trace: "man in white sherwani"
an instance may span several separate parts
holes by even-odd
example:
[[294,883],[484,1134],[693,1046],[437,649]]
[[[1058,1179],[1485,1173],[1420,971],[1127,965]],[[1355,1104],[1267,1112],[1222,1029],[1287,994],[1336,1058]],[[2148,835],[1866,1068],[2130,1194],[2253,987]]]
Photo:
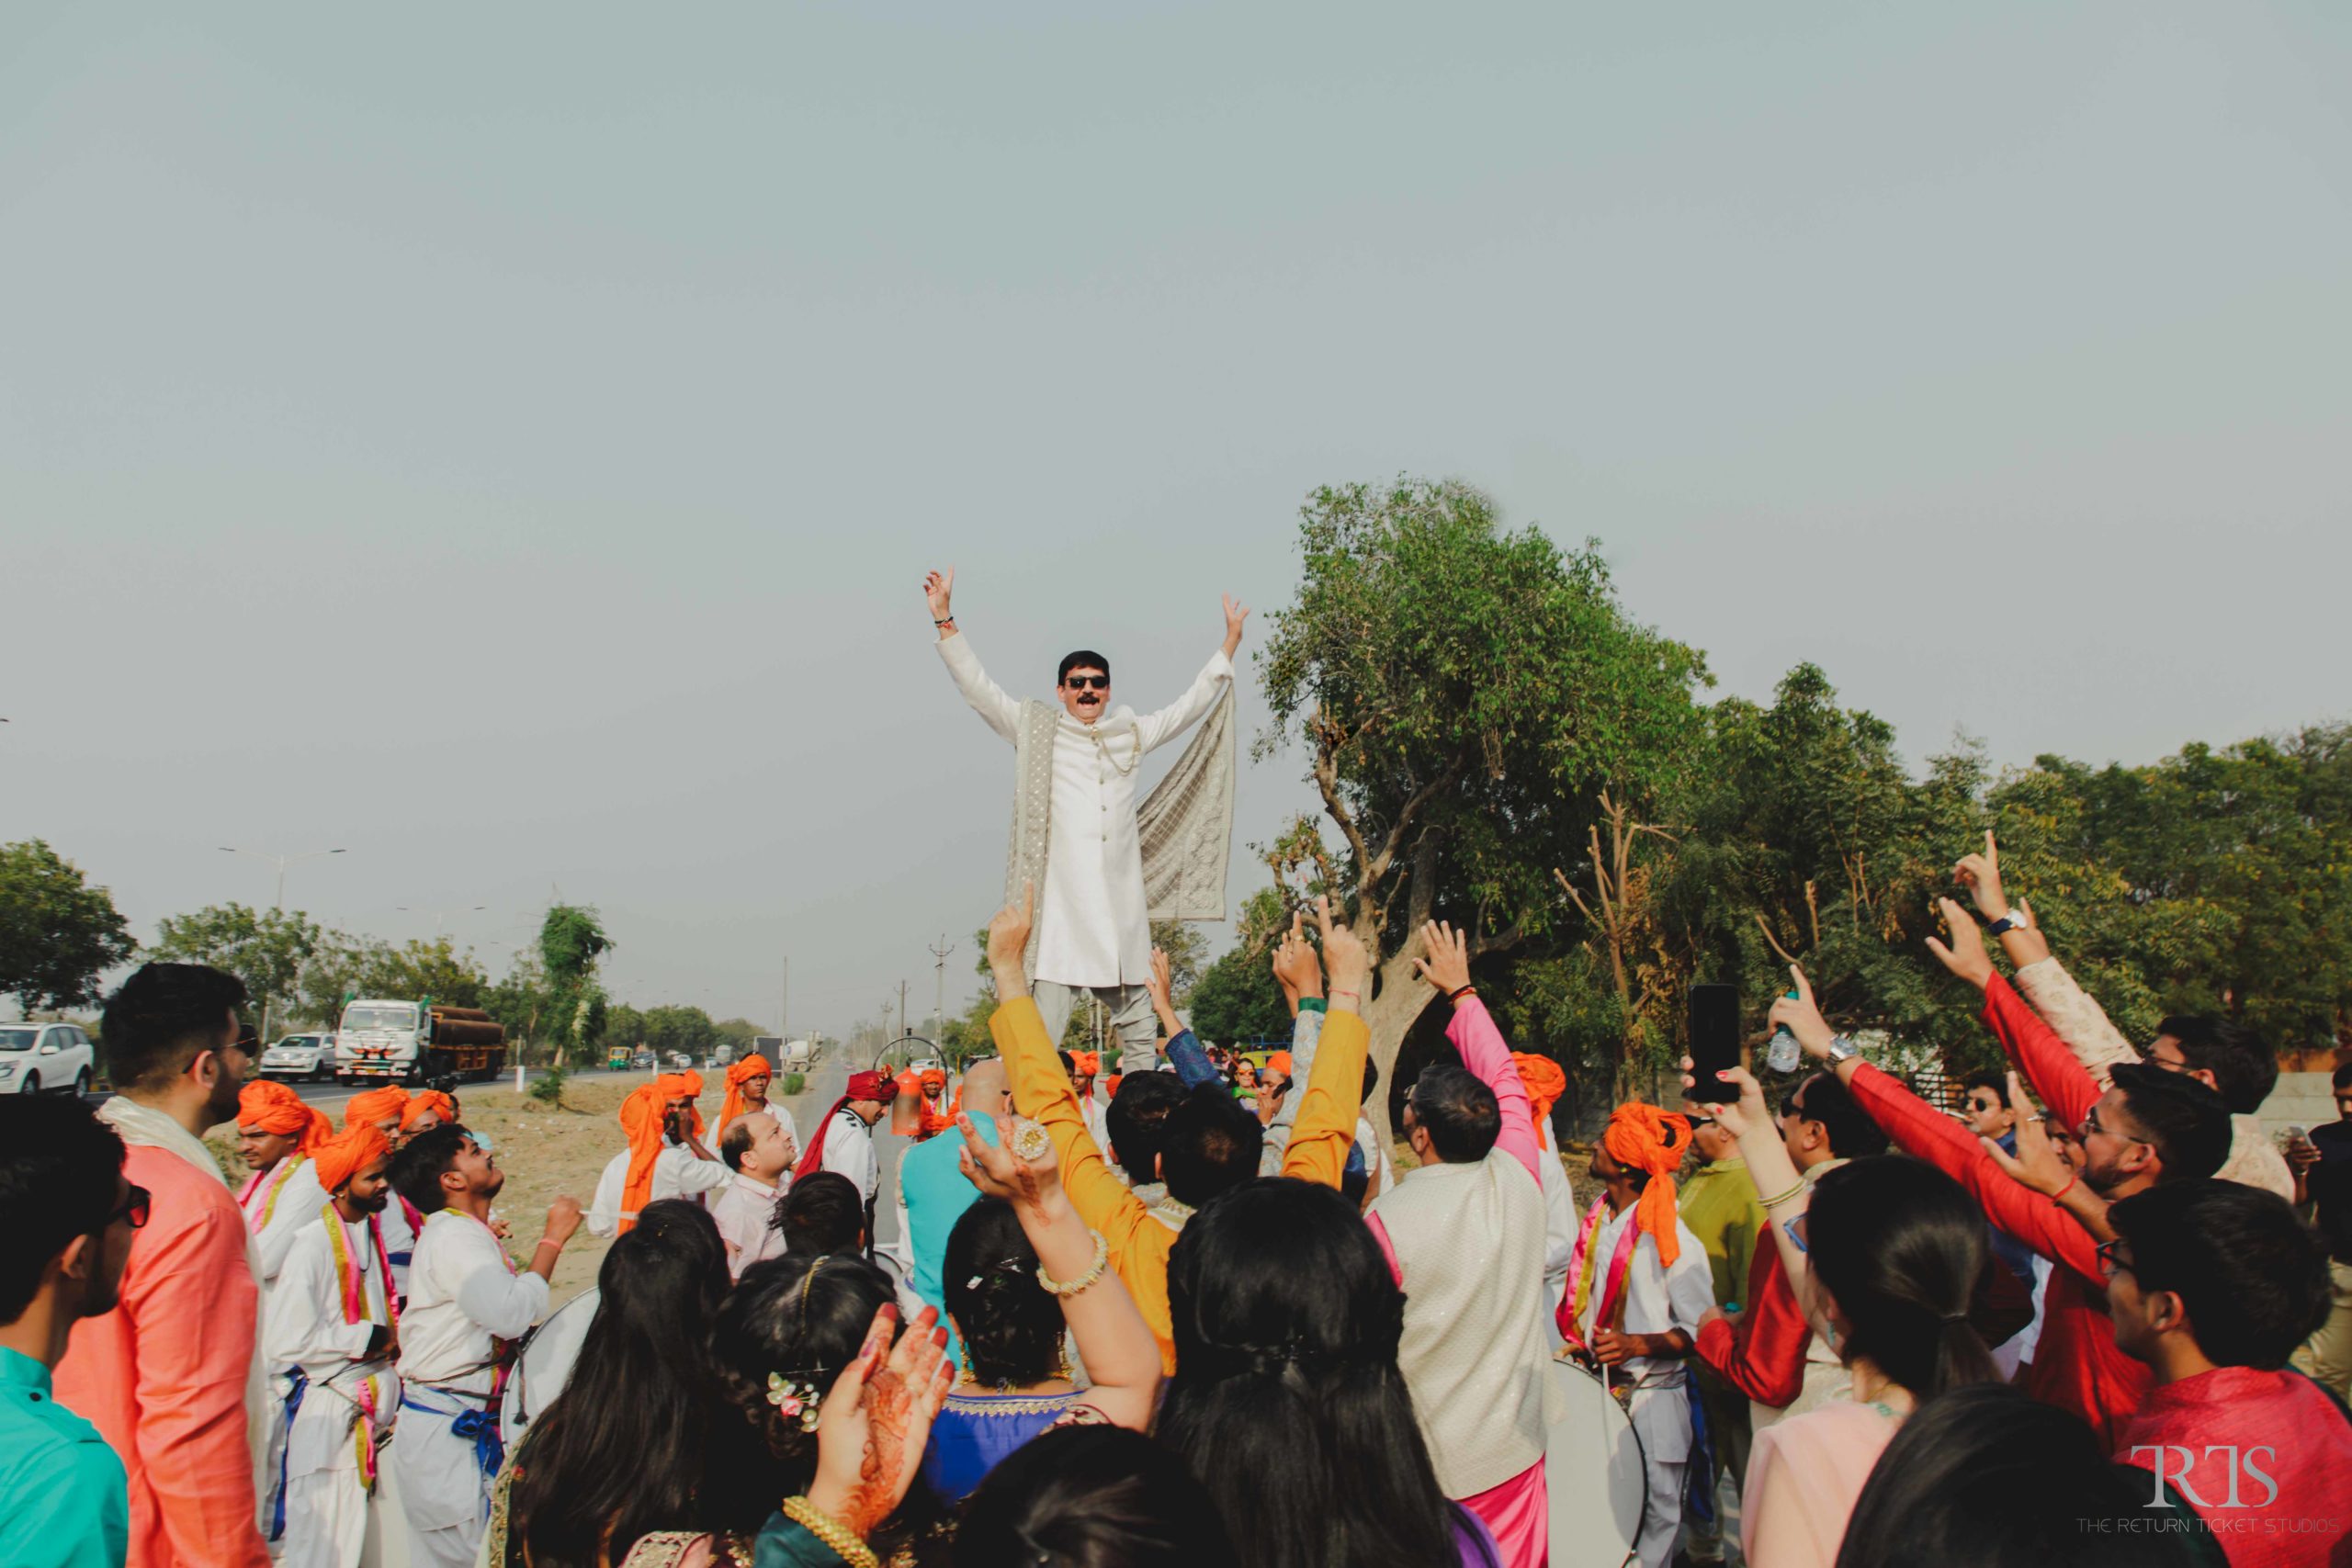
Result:
[[[1049,793],[1033,956],[1033,995],[1050,1035],[1058,1041],[1080,990],[1091,990],[1103,1003],[1120,1040],[1122,1071],[1150,1070],[1156,1060],[1157,1021],[1148,990],[1151,950],[1143,852],[1137,827],[1136,772],[1144,755],[1174,739],[1217,707],[1232,689],[1233,665],[1248,609],[1226,596],[1224,642],[1177,702],[1147,716],[1111,706],[1108,660],[1092,650],[1079,649],[1061,660],[1056,692],[1062,711],[1051,733]],[[925,591],[938,634],[938,652],[966,700],[1005,740],[1024,748],[1024,707],[989,679],[957,626],[951,606],[953,569],[926,575]],[[1021,858],[1022,801],[1017,795],[1014,859]],[[1046,781],[1040,779],[1036,805],[1043,807]],[[1010,876],[1008,897],[1020,901]],[[1222,901],[1221,863],[1216,896]]]

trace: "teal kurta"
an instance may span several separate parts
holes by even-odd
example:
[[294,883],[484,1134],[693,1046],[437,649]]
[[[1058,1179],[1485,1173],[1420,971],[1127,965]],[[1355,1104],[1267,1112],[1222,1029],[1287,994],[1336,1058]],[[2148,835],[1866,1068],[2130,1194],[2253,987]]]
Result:
[[123,1568],[129,1532],[127,1476],[122,1461],[88,1420],[54,1402],[50,1369],[13,1349],[0,1348],[0,1562],[14,1568]]

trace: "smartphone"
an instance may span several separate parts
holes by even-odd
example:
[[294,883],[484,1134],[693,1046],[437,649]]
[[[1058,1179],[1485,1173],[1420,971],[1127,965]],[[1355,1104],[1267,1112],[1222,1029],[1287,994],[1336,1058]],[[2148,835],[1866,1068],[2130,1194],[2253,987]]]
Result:
[[1736,986],[1699,983],[1689,987],[1689,1037],[1694,1086],[1688,1093],[1689,1100],[1701,1102],[1732,1102],[1739,1099],[1739,1089],[1716,1077],[1718,1071],[1741,1066],[1739,1036],[1739,995]]

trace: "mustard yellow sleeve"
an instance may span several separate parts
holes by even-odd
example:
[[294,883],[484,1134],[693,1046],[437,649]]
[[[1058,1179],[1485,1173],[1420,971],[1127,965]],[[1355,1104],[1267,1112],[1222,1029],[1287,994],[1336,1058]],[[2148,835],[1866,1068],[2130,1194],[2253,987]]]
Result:
[[1352,1145],[1363,1096],[1363,1073],[1370,1034],[1361,1017],[1352,1011],[1332,1010],[1325,1018],[1305,1099],[1298,1111],[1280,1174],[1340,1189],[1349,1150]]
[[1073,1089],[1032,999],[1023,996],[1001,1005],[990,1016],[990,1032],[1008,1066],[1016,1111],[1043,1125],[1055,1144],[1063,1186],[1078,1213],[1089,1226],[1101,1232],[1116,1253],[1139,1222],[1148,1219],[1148,1212],[1116,1176],[1095,1145],[1078,1106]]

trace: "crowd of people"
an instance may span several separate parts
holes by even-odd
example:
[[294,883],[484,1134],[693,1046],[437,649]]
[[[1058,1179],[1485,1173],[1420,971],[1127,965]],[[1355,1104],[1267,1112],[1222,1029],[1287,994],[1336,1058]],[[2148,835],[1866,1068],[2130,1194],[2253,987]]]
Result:
[[[1159,1032],[1146,1060],[1125,1020],[1117,1066],[1060,1049],[1026,967],[1036,910],[1026,897],[989,924],[997,1055],[933,1077],[856,1072],[804,1141],[759,1056],[730,1066],[718,1118],[706,1130],[697,1074],[664,1074],[630,1093],[590,1208],[560,1198],[529,1238],[492,1214],[504,1174],[449,1094],[380,1089],[351,1097],[339,1123],[251,1070],[238,981],[200,965],[148,964],[108,999],[102,1032],[118,1093],[101,1108],[19,1097],[0,1106],[0,1562],[695,1568],[717,1563],[1534,1567],[1566,1541],[1605,1537],[1645,1567],[1743,1561],[1766,1568],[2114,1563],[2346,1564],[2352,1543],[2352,1066],[2335,1075],[2340,1121],[2277,1146],[2254,1118],[2278,1071],[2263,1042],[2226,1020],[2177,1016],[2135,1047],[2059,964],[2025,907],[2007,903],[1991,841],[1962,862],[1932,960],[1977,988],[2009,1070],[1970,1077],[1957,1115],[1871,1060],[1821,1014],[1803,970],[1769,1013],[1805,1058],[1792,1075],[1725,1068],[1681,1106],[1617,1105],[1589,1152],[1589,1203],[1578,1207],[1555,1125],[1560,1067],[1511,1046],[1478,992],[1464,936],[1441,921],[1415,934],[1418,969],[1447,1036],[1382,1137],[1363,1009],[1374,980],[1363,942],[1325,908],[1294,924],[1271,958],[1295,1021],[1288,1049],[1258,1059],[1199,1042],[1177,1010],[1161,957],[1142,989]],[[582,1223],[607,1237],[593,1317],[567,1380],[507,1450],[499,1419],[518,1348],[548,1313],[548,1276]],[[1631,1530],[1597,1502],[1603,1478],[1564,1474],[1568,1403],[1585,1393],[1617,1408],[1641,1477]],[[902,1132],[894,1237],[876,1243],[886,1115]],[[232,1120],[249,1178],[232,1191],[202,1136]]]

